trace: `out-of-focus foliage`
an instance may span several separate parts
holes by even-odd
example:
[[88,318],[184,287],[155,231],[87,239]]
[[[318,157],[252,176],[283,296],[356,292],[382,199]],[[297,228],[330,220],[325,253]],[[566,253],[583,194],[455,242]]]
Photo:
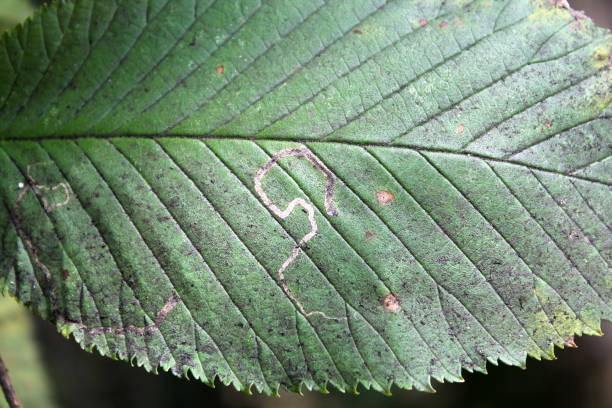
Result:
[[[0,353],[10,372],[11,379],[24,407],[40,407],[51,408],[56,407],[51,386],[34,337],[34,331],[30,317],[29,312],[9,297],[0,297]],[[0,397],[0,408],[5,408],[6,402]]]
[[34,9],[32,5],[29,1],[21,0],[0,0],[0,33],[11,28],[21,22],[33,13]]

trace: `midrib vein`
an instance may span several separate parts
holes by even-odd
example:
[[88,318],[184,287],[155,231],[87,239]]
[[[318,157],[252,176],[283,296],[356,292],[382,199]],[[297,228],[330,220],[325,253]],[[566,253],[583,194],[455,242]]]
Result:
[[558,170],[541,166],[535,164],[513,159],[505,159],[480,153],[459,151],[441,147],[426,147],[415,145],[391,145],[387,143],[375,142],[343,141],[334,141],[312,140],[300,138],[262,138],[238,136],[223,136],[211,135],[195,136],[187,135],[179,136],[157,135],[130,135],[122,136],[100,135],[88,135],[84,136],[69,136],[61,137],[55,136],[32,138],[0,138],[0,146],[5,142],[17,143],[22,142],[27,143],[47,141],[51,140],[58,141],[75,141],[88,138],[107,139],[123,138],[138,139],[152,139],[156,140],[169,139],[190,139],[207,141],[222,140],[261,142],[274,142],[299,143],[304,145],[315,144],[328,144],[354,146],[366,148],[380,147],[392,149],[409,150],[419,152],[433,152],[479,159],[494,163],[502,163],[511,164],[560,176],[612,187],[612,182],[607,182],[583,175],[564,173]]

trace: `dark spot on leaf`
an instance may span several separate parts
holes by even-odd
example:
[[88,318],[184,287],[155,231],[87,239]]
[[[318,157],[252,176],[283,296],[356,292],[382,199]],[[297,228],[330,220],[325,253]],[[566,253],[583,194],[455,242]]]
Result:
[[369,240],[369,239],[373,238],[375,234],[374,233],[370,231],[366,231],[365,234],[365,238]]
[[444,28],[448,26],[448,22],[444,21],[443,21],[439,23],[439,27],[442,28]]
[[224,72],[224,66],[222,65],[220,65],[216,67],[216,72],[219,74],[223,74]]
[[465,126],[461,124],[459,124],[457,130],[458,133],[460,134],[464,132],[465,128]]
[[67,269],[63,269],[62,272],[62,273],[64,280],[68,279],[70,275],[70,273]]
[[362,31],[358,29],[353,30],[354,33],[358,35],[361,35],[362,33]]
[[419,19],[419,24],[421,27],[425,27],[428,23],[429,22],[425,19],[421,19],[420,21]]
[[385,190],[381,190],[376,193],[376,197],[379,203],[383,205],[387,205],[392,201],[395,199],[394,194],[389,191]]
[[390,293],[384,297],[381,302],[381,303],[383,307],[386,311],[395,312],[399,311],[400,309],[400,303],[398,299],[394,294]]
[[547,122],[543,124],[545,125],[544,126],[547,128],[551,128],[552,124],[551,122]]

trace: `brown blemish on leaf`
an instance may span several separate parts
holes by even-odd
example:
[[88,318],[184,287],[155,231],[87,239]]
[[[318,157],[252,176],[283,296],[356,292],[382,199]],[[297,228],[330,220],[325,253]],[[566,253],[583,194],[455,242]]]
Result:
[[70,273],[67,269],[63,269],[62,271],[62,275],[64,279],[65,280],[69,278],[70,277]]
[[448,22],[444,21],[443,21],[439,23],[439,27],[442,28],[444,28],[448,26]]
[[223,74],[225,69],[223,65],[220,65],[216,67],[216,72],[219,74]]
[[552,123],[550,122],[545,122],[544,125],[546,128],[550,128],[552,127]]
[[456,17],[456,22],[458,27],[462,27],[463,25],[462,19],[460,17]]
[[460,134],[464,132],[465,128],[465,126],[461,124],[459,124],[457,130],[458,133]]
[[394,194],[389,191],[385,190],[380,190],[376,193],[376,197],[379,203],[383,205],[387,205],[392,201],[395,199]]
[[361,35],[362,33],[362,31],[358,29],[354,29],[353,32],[354,34]]
[[370,231],[366,231],[365,234],[366,241],[367,240],[369,240],[373,238],[375,234],[374,233]]
[[574,340],[574,335],[571,335],[571,336],[567,338],[563,344],[564,347],[574,348],[578,348],[578,347]]
[[389,293],[382,299],[381,303],[383,307],[386,311],[392,312],[396,312],[400,310],[400,303],[398,299],[394,294],[390,293]]
[[419,24],[421,27],[425,27],[428,23],[429,22],[425,19],[421,19],[420,21],[419,19]]
[[575,240],[580,238],[581,234],[578,232],[574,230],[571,230],[568,236],[569,239],[571,240]]

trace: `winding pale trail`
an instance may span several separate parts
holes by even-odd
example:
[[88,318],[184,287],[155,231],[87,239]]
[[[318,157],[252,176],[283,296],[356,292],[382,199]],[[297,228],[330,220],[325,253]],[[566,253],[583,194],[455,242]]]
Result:
[[269,198],[262,187],[262,181],[268,171],[274,167],[281,158],[299,156],[306,158],[317,169],[325,176],[326,180],[324,205],[327,214],[334,217],[338,215],[338,211],[335,207],[333,202],[334,198],[334,190],[335,180],[332,172],[305,146],[302,146],[297,148],[281,150],[274,154],[263,166],[259,168],[254,178],[254,183],[255,189],[265,205],[269,208],[272,213],[282,219],[287,218],[293,211],[298,206],[302,207],[307,213],[309,222],[311,226],[311,231],[306,234],[292,250],[290,255],[279,268],[278,273],[281,284],[285,293],[296,305],[305,316],[318,315],[323,316],[324,318],[337,321],[346,319],[346,317],[332,317],[321,311],[316,310],[307,312],[299,300],[293,294],[287,285],[284,274],[286,270],[299,254],[300,249],[318,232],[318,226],[314,214],[314,210],[313,206],[301,198],[296,198],[291,201],[284,210],[279,209]]

